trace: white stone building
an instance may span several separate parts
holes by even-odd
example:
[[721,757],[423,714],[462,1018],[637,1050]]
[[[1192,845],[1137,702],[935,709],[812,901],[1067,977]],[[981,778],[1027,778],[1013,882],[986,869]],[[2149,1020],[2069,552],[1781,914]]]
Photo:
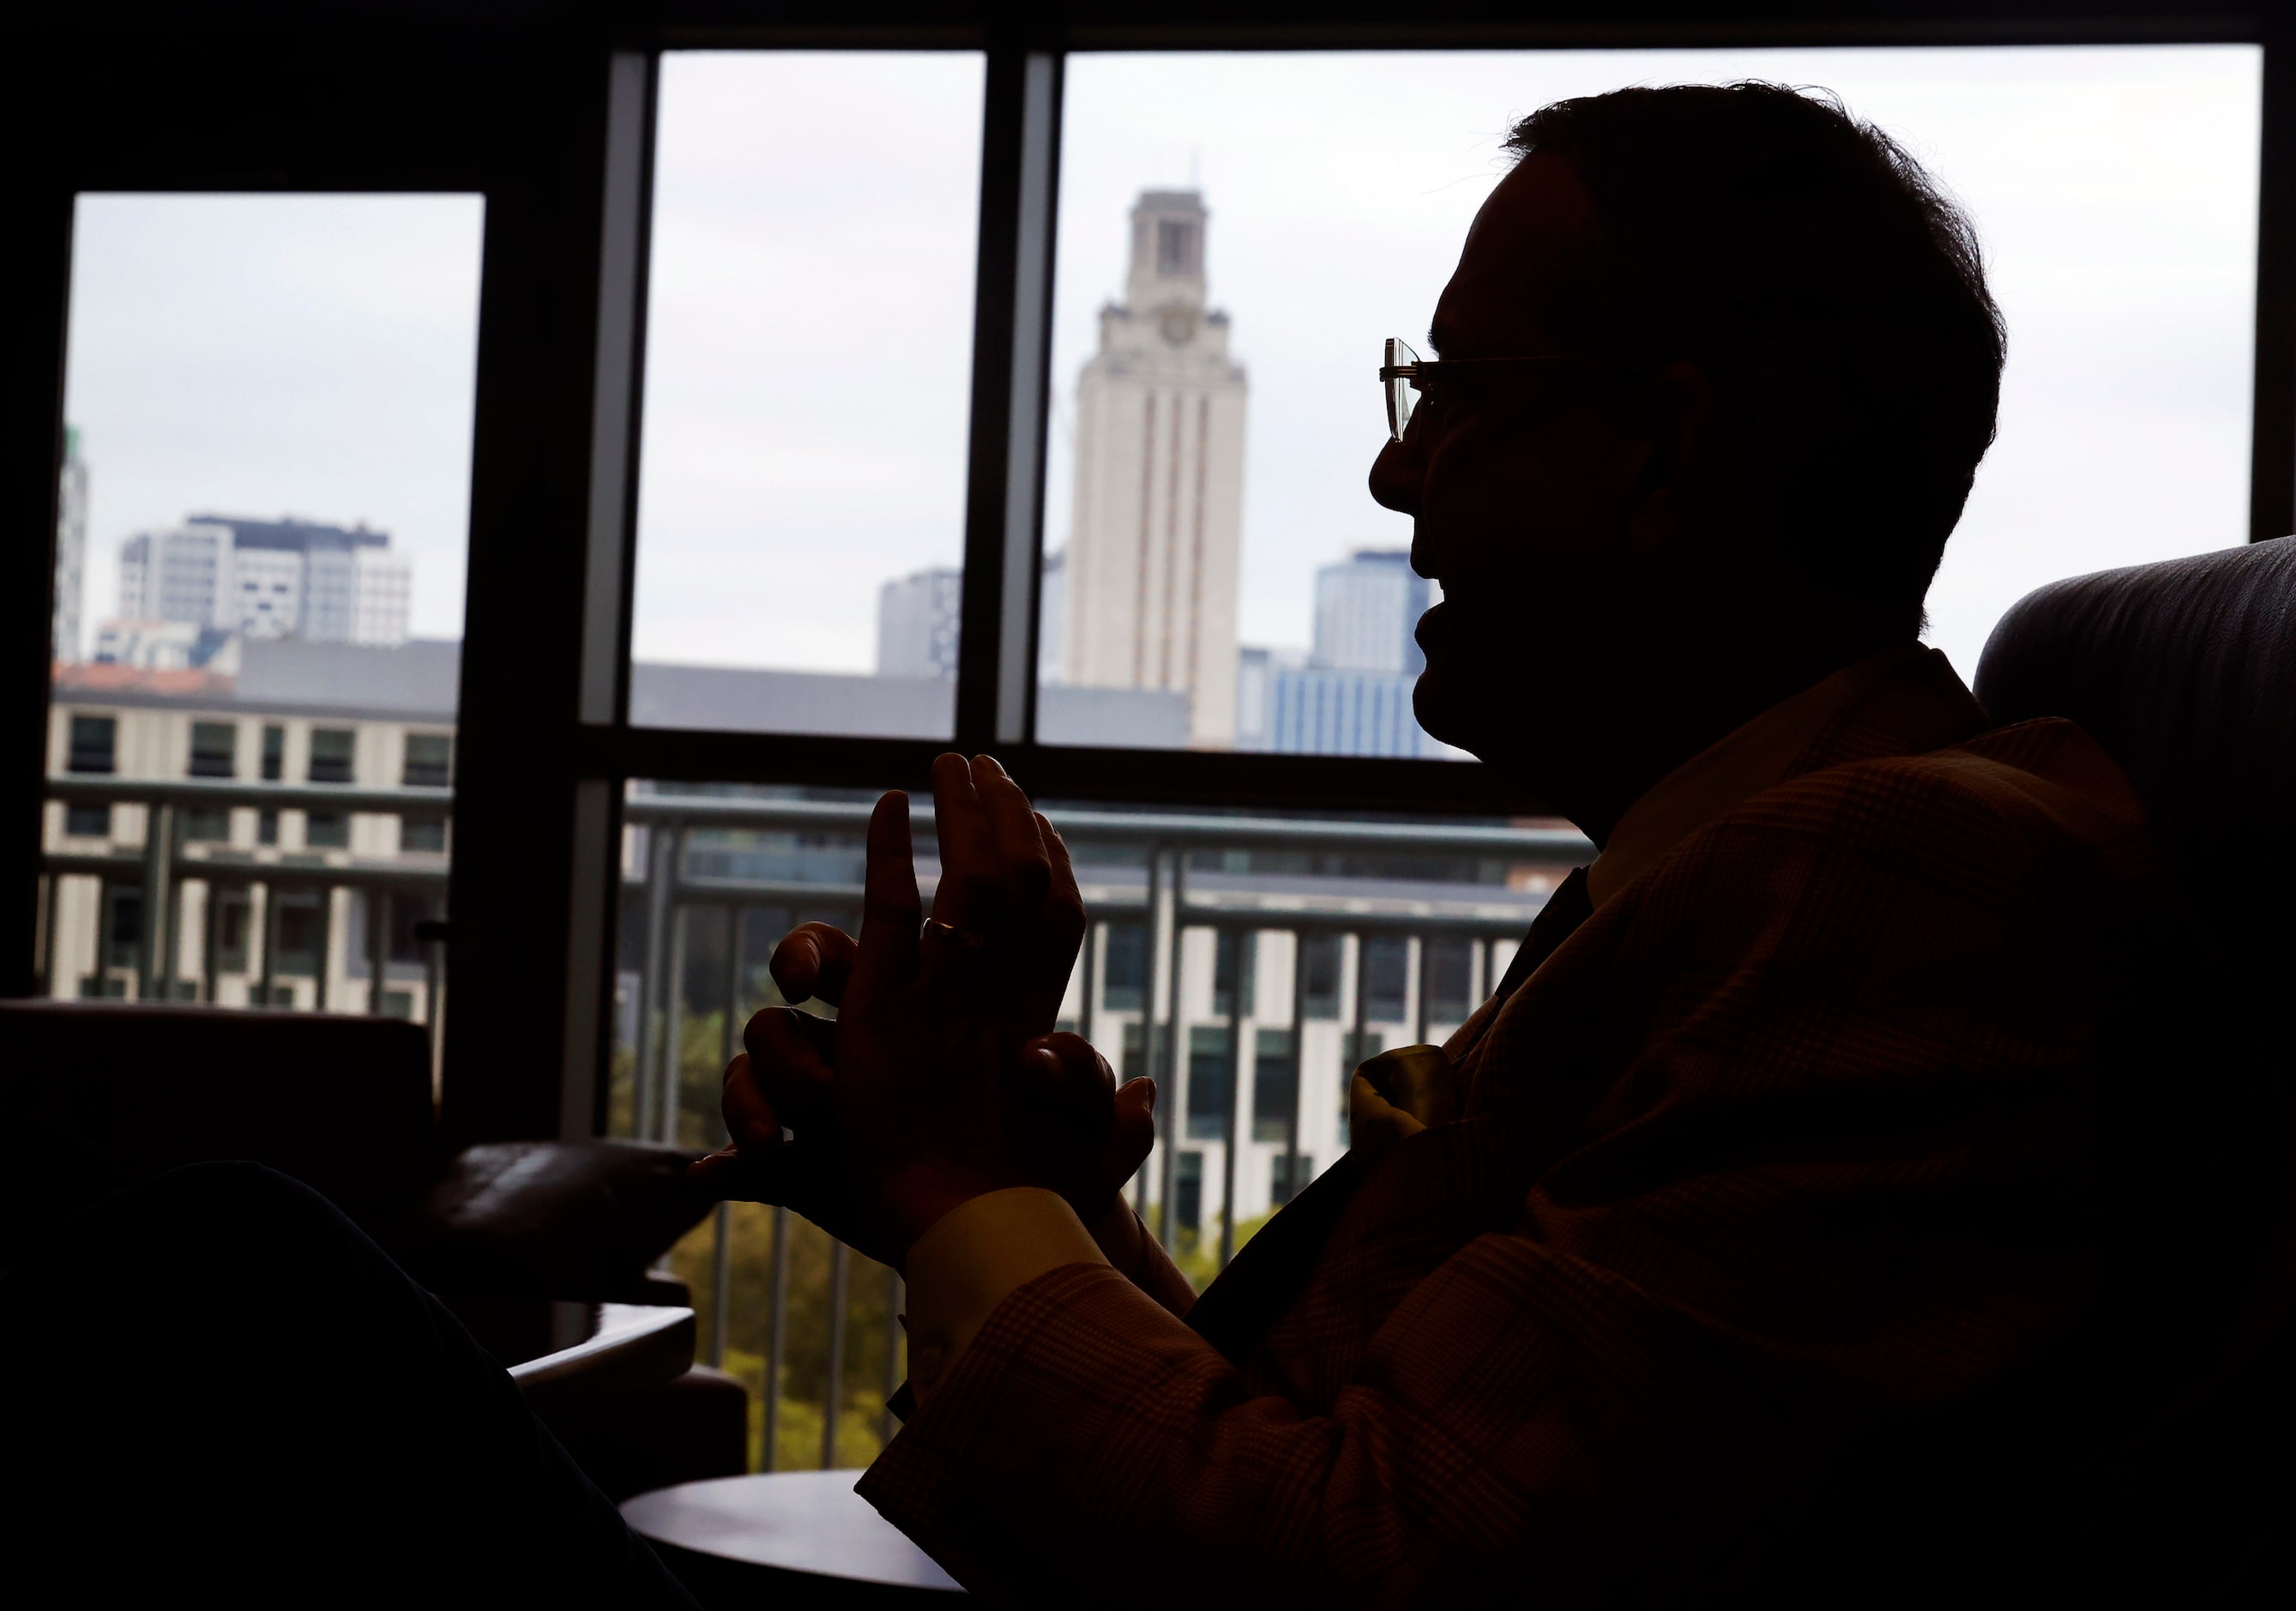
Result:
[[1195,191],[1144,191],[1133,210],[1130,267],[1124,301],[1101,309],[1099,349],[1078,379],[1074,505],[1065,566],[1063,680],[1081,686],[1177,690],[1189,697],[1191,743],[1222,749],[1234,744],[1246,375],[1230,356],[1227,316],[1207,307],[1205,264],[1206,210]]
[[62,662],[78,662],[85,652],[80,640],[84,599],[88,468],[80,456],[78,430],[67,426],[65,435],[65,456],[60,473],[55,561],[52,658]]

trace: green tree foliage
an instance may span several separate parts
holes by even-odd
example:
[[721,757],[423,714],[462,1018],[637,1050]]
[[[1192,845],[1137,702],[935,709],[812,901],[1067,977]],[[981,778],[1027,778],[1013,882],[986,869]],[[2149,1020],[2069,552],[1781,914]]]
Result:
[[[785,1335],[775,1440],[775,1468],[817,1468],[823,1465],[821,1440],[829,1379],[833,1246],[828,1236],[792,1212],[787,1215],[789,1274]],[[894,1385],[906,1371],[905,1350],[898,1337],[892,1273],[878,1263],[848,1252],[842,1381],[833,1465],[865,1466],[882,1448],[890,1347]],[[756,1204],[728,1204],[727,1369],[745,1383],[751,1393],[751,1465],[756,1467],[762,1451],[774,1279],[774,1208]],[[715,1243],[714,1221],[704,1221],[671,1252],[670,1266],[693,1290],[700,1336],[713,1336],[712,1263]]]

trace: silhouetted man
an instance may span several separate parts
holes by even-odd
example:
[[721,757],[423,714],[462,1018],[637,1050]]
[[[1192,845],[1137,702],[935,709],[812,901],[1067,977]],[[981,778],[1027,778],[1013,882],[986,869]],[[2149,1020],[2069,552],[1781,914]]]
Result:
[[1456,1604],[1491,1592],[1544,1604],[1913,1600],[2058,1590],[2123,1566],[2130,1459],[2238,1344],[2260,1236],[2226,1181],[2256,1175],[2225,1132],[2259,1131],[2194,1020],[2189,938],[2127,782],[2079,728],[2050,719],[1996,730],[1941,656],[1918,645],[1923,594],[1992,434],[2005,342],[1970,228],[1901,150],[1822,97],[1747,86],[1628,91],[1546,107],[1513,133],[1521,160],[1482,209],[1433,319],[1434,363],[1390,353],[1394,433],[1371,473],[1374,496],[1414,518],[1414,563],[1446,596],[1423,621],[1422,724],[1538,790],[1602,850],[1548,904],[1497,992],[1444,1048],[1381,1059],[1354,1081],[1355,1152],[1279,1215],[1198,1303],[1114,1194],[1145,1151],[1150,1085],[1110,1093],[1105,1066],[1050,1025],[1085,920],[1060,842],[994,762],[944,757],[934,778],[944,876],[923,932],[901,799],[873,820],[863,933],[800,929],[775,957],[785,990],[841,1000],[836,1023],[762,1013],[728,1076],[721,1185],[791,1203],[907,1274],[914,1409],[861,1491],[973,1587],[1049,1604]]

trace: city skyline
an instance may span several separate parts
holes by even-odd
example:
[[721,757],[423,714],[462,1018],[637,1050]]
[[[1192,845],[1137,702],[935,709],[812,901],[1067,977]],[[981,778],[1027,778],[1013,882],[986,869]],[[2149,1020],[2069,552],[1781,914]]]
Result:
[[[1069,63],[1054,284],[1046,547],[1058,552],[1072,535],[1075,376],[1097,341],[1099,305],[1126,279],[1121,215],[1143,187],[1194,168],[1220,213],[1204,267],[1241,323],[1235,356],[1252,373],[1252,428],[1246,433],[1238,641],[1290,650],[1306,646],[1316,568],[1359,547],[1400,547],[1408,523],[1372,505],[1361,481],[1375,442],[1369,351],[1380,336],[1423,327],[1472,211],[1504,168],[1496,146],[1508,118],[1550,96],[1628,82],[1753,75],[1830,86],[1900,136],[1973,211],[2012,333],[2001,431],[1931,596],[1932,632],[1965,675],[1998,611],[2040,579],[2237,542],[2244,533],[2259,56],[2248,46],[1081,56]],[[922,94],[951,130],[978,111],[977,58],[668,54],[644,496],[684,497],[641,520],[640,597],[683,551],[693,614],[641,613],[640,654],[709,664],[869,670],[882,583],[957,558],[971,348],[974,137],[907,184],[901,140],[869,138],[865,162],[815,149],[890,95]],[[95,472],[84,502],[82,651],[107,600],[119,540],[182,518],[187,487],[211,507],[314,509],[390,530],[419,557],[410,630],[435,637],[459,633],[481,200],[476,197],[89,195],[77,203],[67,389],[79,461]],[[661,523],[678,510],[739,530],[733,560]],[[882,455],[863,464],[840,448],[839,422],[869,424]],[[738,121],[762,86],[791,89],[764,126]],[[721,339],[674,363],[679,318]],[[770,185],[742,192],[783,148],[807,156]],[[680,316],[670,303],[709,260],[709,294]],[[812,489],[739,478],[767,457]]]

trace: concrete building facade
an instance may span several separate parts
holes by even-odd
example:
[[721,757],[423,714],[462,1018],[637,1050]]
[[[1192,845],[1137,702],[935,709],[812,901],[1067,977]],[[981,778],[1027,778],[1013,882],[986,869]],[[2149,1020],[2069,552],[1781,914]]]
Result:
[[132,535],[121,544],[117,616],[120,621],[183,622],[259,640],[298,637],[315,642],[391,646],[408,641],[411,623],[412,557],[390,549],[387,532],[291,520],[272,522],[208,514],[192,516],[178,527]]
[[963,571],[956,567],[931,567],[882,584],[879,596],[876,674],[881,677],[954,678],[957,668]]
[[62,662],[78,662],[85,653],[81,642],[85,579],[88,471],[81,456],[78,429],[66,426],[64,460],[60,474],[55,560],[52,658]]
[[1221,749],[1234,744],[1246,374],[1230,355],[1228,316],[1208,307],[1205,251],[1208,214],[1196,191],[1144,191],[1132,212],[1130,266],[1123,301],[1102,308],[1099,349],[1078,378],[1074,505],[1064,571],[1063,677],[1070,685],[1171,690],[1188,697],[1190,743]]

